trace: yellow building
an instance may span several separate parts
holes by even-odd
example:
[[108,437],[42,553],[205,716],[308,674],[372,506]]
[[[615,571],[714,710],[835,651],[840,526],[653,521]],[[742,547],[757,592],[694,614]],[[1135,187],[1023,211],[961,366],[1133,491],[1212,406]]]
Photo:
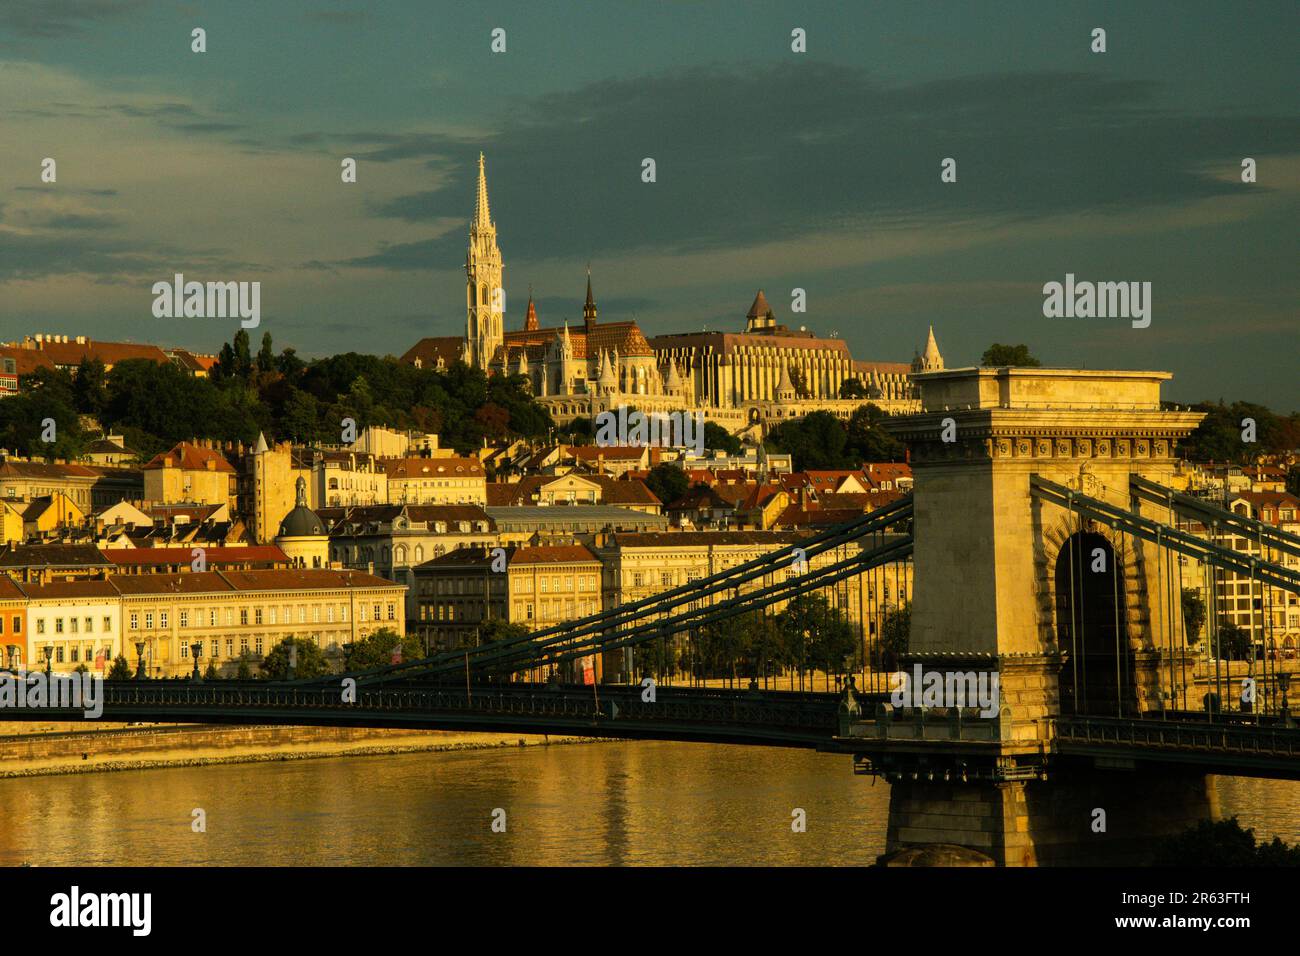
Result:
[[486,621],[493,618],[538,629],[601,611],[601,564],[594,554],[582,545],[503,547],[495,557],[500,571],[494,570],[494,548],[463,547],[415,568],[418,614],[416,629],[427,638],[430,647],[456,647],[474,643],[476,630]]
[[307,507],[306,480],[300,476],[296,483],[296,505],[281,522],[275,541],[293,563],[301,567],[314,568],[329,567],[329,540],[324,522]]
[[60,491],[32,501],[23,512],[23,534],[28,537],[48,533],[60,528],[70,528],[79,527],[85,522],[85,513],[65,494]]
[[180,442],[169,451],[156,456],[143,466],[144,482],[144,497],[147,501],[159,503],[192,503],[227,504],[233,510],[237,508],[237,482],[235,469],[218,450]]
[[143,644],[150,676],[186,675],[193,670],[192,644],[201,643],[200,669],[213,661],[225,677],[235,674],[241,655],[248,654],[254,670],[262,658],[287,637],[311,639],[330,658],[341,661],[343,644],[355,642],[381,627],[405,633],[404,586],[363,572],[309,568],[296,569],[109,576],[120,595],[123,630],[134,669],[137,643]]
[[476,458],[452,457],[414,458],[383,459],[379,462],[387,477],[389,504],[486,504],[485,473],[482,463]]

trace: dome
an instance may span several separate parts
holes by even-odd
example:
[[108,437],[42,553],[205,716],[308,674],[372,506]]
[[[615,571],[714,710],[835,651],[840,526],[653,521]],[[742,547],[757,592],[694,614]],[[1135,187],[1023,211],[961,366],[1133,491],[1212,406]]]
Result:
[[297,500],[296,505],[281,522],[277,537],[292,537],[325,536],[324,524],[319,517],[306,506],[306,483],[304,478],[298,477],[296,484]]

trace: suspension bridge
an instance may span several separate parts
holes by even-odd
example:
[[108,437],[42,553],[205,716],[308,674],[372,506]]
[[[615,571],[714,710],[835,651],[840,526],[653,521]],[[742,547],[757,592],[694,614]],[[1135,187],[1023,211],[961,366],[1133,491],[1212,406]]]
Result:
[[[1294,603],[1300,592],[1300,537],[1172,489],[1176,446],[1203,416],[1162,406],[1159,393],[1168,373],[1005,368],[948,370],[917,375],[923,411],[886,422],[909,447],[915,482],[912,496],[685,585],[548,629],[365,671],[308,680],[235,682],[135,681],[105,684],[102,720],[335,725],[491,730],[803,747],[849,756],[854,771],[890,782],[889,851],[936,843],[966,846],[1004,865],[1136,859],[1151,839],[1214,813],[1209,773],[1300,779],[1300,733],[1289,713],[1290,672],[1268,641],[1275,602]],[[963,698],[897,704],[895,671],[918,669],[948,688],[974,676],[996,675],[997,698],[990,709]],[[1242,583],[1259,609],[1258,640],[1226,649],[1224,611]],[[1190,593],[1206,607],[1204,634],[1183,619]],[[900,612],[910,587],[912,602],[908,640],[898,641]],[[593,684],[576,682],[582,672],[601,675]],[[1098,808],[1111,822],[1097,829]]]

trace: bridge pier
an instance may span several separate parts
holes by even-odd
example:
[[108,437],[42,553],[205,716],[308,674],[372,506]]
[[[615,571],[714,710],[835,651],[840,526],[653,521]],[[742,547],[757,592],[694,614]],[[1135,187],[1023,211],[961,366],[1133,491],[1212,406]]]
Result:
[[964,847],[988,857],[998,866],[1093,866],[1150,864],[1158,841],[1218,815],[1217,798],[1204,773],[1161,770],[1157,772],[1083,767],[1054,773],[1046,780],[959,783],[904,779],[892,783],[886,851],[879,861],[885,865],[902,851],[945,845]]

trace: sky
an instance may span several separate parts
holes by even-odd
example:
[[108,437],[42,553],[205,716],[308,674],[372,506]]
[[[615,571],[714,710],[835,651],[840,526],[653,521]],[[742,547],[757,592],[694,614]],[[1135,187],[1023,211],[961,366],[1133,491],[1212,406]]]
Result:
[[[759,287],[783,323],[845,338],[856,359],[909,362],[931,323],[949,368],[974,364],[991,342],[1024,343],[1048,366],[1171,370],[1164,397],[1174,401],[1249,400],[1286,412],[1300,409],[1300,83],[1300,3],[1258,3],[808,2],[409,2],[0,0],[0,341],[42,332],[215,351],[237,331],[238,319],[155,319],[151,286],[179,272],[196,281],[260,281],[262,331],[307,357],[350,351],[399,355],[423,336],[465,333],[464,265],[478,154],[485,153],[492,210],[505,263],[506,328],[521,327],[530,287],[543,325],[580,322],[588,264],[602,321],[635,318],[647,333],[739,329]],[[1044,284],[1076,280],[1151,283],[1151,320],[1044,317]],[[357,159],[357,183],[342,182],[340,162]],[[57,182],[41,182],[44,158],[57,160]],[[193,28],[206,30],[206,53],[191,51]],[[943,159],[956,159],[956,182],[941,182]],[[1256,160],[1256,183],[1241,182],[1245,157]],[[806,291],[807,312],[791,312],[795,288]],[[506,52],[492,52],[492,30],[505,30]],[[643,159],[654,158],[656,182],[642,182]],[[1091,51],[1096,27],[1106,30],[1106,52]],[[794,29],[806,32],[806,53],[791,50]]]

